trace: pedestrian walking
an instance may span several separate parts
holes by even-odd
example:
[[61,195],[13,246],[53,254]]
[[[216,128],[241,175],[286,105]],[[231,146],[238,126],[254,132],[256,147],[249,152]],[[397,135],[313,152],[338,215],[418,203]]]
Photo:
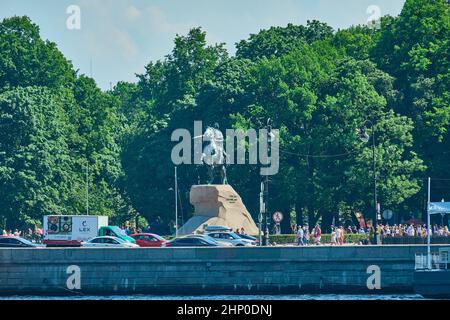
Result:
[[315,226],[313,235],[314,239],[314,243],[316,244],[320,244],[321,238],[321,229],[319,225],[317,223],[316,226]]
[[336,228],[332,227],[331,238],[331,245],[336,245],[337,243],[336,238],[337,240],[337,233]]
[[307,224],[304,228],[303,226],[304,234],[304,241],[305,245],[309,245],[310,241],[310,236],[309,227]]

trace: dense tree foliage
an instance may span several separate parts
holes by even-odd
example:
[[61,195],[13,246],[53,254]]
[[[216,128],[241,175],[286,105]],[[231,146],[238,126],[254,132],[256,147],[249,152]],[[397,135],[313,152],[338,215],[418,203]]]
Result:
[[39,28],[26,17],[14,17],[0,22],[0,182],[0,221],[11,226],[19,226],[41,220],[42,214],[69,213],[86,213],[86,179],[89,186],[89,206],[91,213],[108,215],[119,221],[135,215],[121,183],[123,179],[123,172],[120,160],[121,149],[119,143],[123,129],[120,113],[120,99],[100,90],[92,79],[76,74],[70,61],[66,60],[55,44],[40,39]]
[[[360,136],[365,130],[371,138],[375,135],[375,160],[379,199],[382,209],[393,209],[403,220],[424,211],[424,176],[450,177],[449,35],[450,29],[449,4],[444,0],[407,0],[399,17],[382,17],[379,29],[368,26],[357,26],[335,31],[325,23],[310,21],[304,26],[272,27],[237,43],[237,56],[230,56],[221,44],[207,46],[205,33],[199,27],[175,38],[173,51],[163,60],[150,62],[135,83],[120,82],[110,92],[102,92],[91,78],[78,74],[53,43],[41,39],[38,27],[25,17],[14,17],[0,22],[0,217],[11,225],[30,223],[49,213],[84,213],[86,169],[89,165],[90,213],[109,215],[118,223],[141,215],[151,222],[160,221],[167,225],[174,219],[172,147],[171,133],[180,127],[193,133],[194,120],[202,120],[204,126],[218,124],[221,128],[262,129],[269,118],[280,131],[280,169],[278,174],[270,177],[270,211],[280,210],[286,214],[283,227],[286,232],[290,222],[313,224],[320,221],[326,230],[332,223],[357,223],[355,212],[363,212],[367,218],[373,215],[372,144],[361,141]],[[259,165],[230,165],[228,172],[230,182],[240,194],[255,218],[258,211],[260,180]],[[190,185],[205,181],[204,167],[195,165],[183,165],[178,168],[181,206],[181,223],[193,213],[188,201]],[[436,195],[445,197],[449,189],[435,189]]]
[[66,114],[59,98],[46,89],[37,87],[15,88],[0,95],[0,103],[1,117],[0,117],[2,161],[0,181],[1,198],[0,203],[2,217],[7,217],[15,223],[39,218],[42,213],[61,212],[67,213],[68,196],[73,185],[70,174],[74,163],[70,155],[67,139],[70,133]]
[[55,43],[42,40],[39,33],[39,27],[31,22],[29,18],[25,17],[14,17],[9,19],[5,19],[0,25],[0,92],[7,89],[19,86],[42,86],[55,88],[56,87],[68,87],[72,86],[75,79],[75,72],[71,64],[57,48]]

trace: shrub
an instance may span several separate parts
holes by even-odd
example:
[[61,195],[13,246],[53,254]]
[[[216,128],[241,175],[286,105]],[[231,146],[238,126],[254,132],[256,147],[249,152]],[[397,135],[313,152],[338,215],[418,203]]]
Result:
[[[296,243],[296,236],[293,234],[283,234],[281,235],[270,235],[269,238],[271,243],[282,244],[287,244]],[[356,234],[344,234],[344,243],[359,243],[359,241],[362,241],[366,239],[366,235]],[[331,234],[322,234],[321,237],[321,243],[324,244],[331,243]]]

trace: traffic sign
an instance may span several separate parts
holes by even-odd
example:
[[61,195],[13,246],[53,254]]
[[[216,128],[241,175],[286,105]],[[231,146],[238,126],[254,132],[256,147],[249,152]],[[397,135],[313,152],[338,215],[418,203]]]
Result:
[[276,223],[280,223],[283,219],[283,214],[280,212],[275,212],[273,215],[273,219]]

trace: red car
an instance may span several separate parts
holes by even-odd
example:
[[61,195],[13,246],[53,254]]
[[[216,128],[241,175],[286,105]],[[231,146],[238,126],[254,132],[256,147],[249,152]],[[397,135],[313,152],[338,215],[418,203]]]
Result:
[[141,247],[161,247],[164,243],[168,242],[167,240],[160,236],[155,234],[147,233],[142,233],[138,234],[134,234],[130,236],[135,239],[137,244]]

